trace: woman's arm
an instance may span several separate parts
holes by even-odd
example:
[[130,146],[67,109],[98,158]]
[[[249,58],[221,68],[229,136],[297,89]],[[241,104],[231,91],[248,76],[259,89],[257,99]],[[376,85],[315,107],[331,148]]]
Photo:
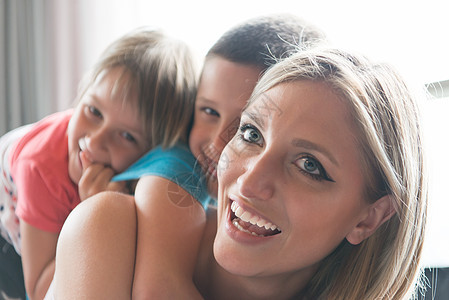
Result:
[[134,270],[136,235],[136,214],[133,196],[112,192],[102,192],[84,201],[73,210],[67,219],[61,232],[57,246],[55,276],[54,275],[53,294],[55,299],[69,300],[74,299],[115,299],[120,300],[131,299],[132,282]]
[[156,176],[146,176],[141,178],[137,184],[135,196],[137,215],[137,249],[133,291],[133,299],[202,299],[194,284],[192,279],[200,243],[205,225],[206,219],[205,211],[199,202],[183,189],[169,180]]
[[22,262],[26,289],[29,299],[43,299],[44,295],[45,295],[53,277],[55,265],[55,257],[58,234],[44,231],[38,229],[21,220],[20,222],[21,242],[22,240],[21,252]]

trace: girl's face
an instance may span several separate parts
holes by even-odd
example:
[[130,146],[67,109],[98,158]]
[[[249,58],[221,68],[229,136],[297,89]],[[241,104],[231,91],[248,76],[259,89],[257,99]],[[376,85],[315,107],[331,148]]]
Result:
[[345,103],[324,82],[298,81],[278,85],[259,97],[243,112],[238,132],[221,154],[218,176],[219,185],[218,198],[218,229],[214,246],[214,252],[217,262],[229,272],[244,276],[267,276],[271,278],[296,279],[305,283],[315,271],[319,262],[334,250],[367,214],[368,203],[363,199],[364,179],[355,129]]
[[216,176],[218,159],[224,147],[234,135],[238,127],[241,111],[249,98],[259,77],[261,70],[256,67],[235,63],[220,57],[212,57],[207,60],[203,68],[201,79],[199,84],[195,106],[194,123],[189,138],[189,142],[191,150],[194,155],[199,161],[207,177],[209,193],[215,198],[217,194],[217,183]]
[[145,153],[150,148],[148,139],[144,133],[144,123],[137,110],[137,95],[130,95],[130,99],[120,99],[121,93],[113,93],[114,82],[123,74],[123,68],[115,68],[106,73],[101,77],[89,88],[80,101],[69,123],[68,129],[69,175],[73,182],[78,184],[83,171],[79,153],[84,152],[90,161],[110,167],[116,174],[123,171]]

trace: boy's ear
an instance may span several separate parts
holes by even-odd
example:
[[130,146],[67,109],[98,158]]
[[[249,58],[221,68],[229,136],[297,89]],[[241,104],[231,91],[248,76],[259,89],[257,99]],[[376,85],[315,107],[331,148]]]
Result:
[[358,223],[349,233],[346,237],[347,241],[353,245],[357,245],[370,236],[385,222],[391,218],[396,212],[391,195],[385,195],[369,206],[365,218]]

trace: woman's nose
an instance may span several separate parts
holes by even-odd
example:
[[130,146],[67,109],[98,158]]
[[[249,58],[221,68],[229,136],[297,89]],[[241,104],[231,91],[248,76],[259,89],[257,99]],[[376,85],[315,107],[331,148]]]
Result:
[[237,182],[241,195],[251,199],[268,200],[272,197],[275,191],[276,181],[281,179],[274,163],[268,156],[259,156],[251,159],[247,164],[243,173],[238,177]]

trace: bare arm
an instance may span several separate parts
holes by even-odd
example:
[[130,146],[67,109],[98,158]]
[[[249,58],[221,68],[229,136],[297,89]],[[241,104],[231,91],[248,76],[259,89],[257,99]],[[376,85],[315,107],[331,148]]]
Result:
[[56,246],[58,237],[58,233],[51,233],[40,230],[30,225],[23,221],[20,221],[21,242],[22,241],[21,253],[26,290],[28,295],[29,299],[42,299],[45,295],[53,277],[55,266],[55,260]]
[[192,279],[200,243],[205,225],[206,219],[204,210],[199,202],[183,189],[169,180],[155,176],[145,176],[139,180],[136,189],[135,197],[137,213],[137,251],[133,290],[133,299],[202,299],[194,284]]
[[74,299],[105,299],[118,300],[131,299],[132,280],[134,269],[136,234],[136,214],[133,196],[112,192],[104,192],[96,195],[83,202],[74,209],[67,219],[61,232],[57,247],[55,276],[54,277],[53,294],[55,299],[69,300]]

